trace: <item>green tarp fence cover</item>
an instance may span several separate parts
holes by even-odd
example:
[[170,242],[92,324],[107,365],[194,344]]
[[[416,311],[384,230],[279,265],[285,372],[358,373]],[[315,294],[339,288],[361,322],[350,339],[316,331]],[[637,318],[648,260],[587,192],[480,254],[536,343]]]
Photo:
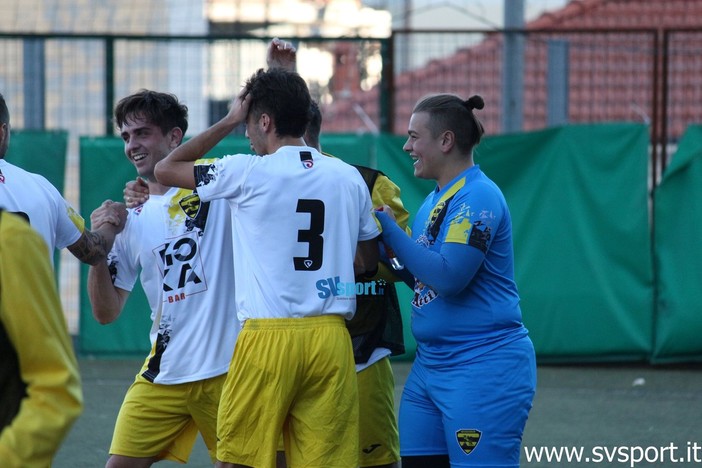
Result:
[[661,182],[655,192],[655,235],[655,269],[657,277],[657,300],[653,360],[660,362],[702,359],[702,126],[690,126],[679,143],[678,149],[664,173]]
[[647,358],[651,350],[652,316],[652,273],[647,194],[648,128],[642,125],[628,124],[568,126],[523,134],[507,135],[488,139],[479,146],[476,160],[504,191],[513,219],[516,278],[522,300],[523,315],[541,360],[626,360]]

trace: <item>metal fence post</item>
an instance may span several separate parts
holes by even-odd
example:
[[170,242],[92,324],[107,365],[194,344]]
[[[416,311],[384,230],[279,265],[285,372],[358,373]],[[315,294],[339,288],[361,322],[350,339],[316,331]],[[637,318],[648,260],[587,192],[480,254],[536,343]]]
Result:
[[46,100],[45,91],[45,39],[42,37],[35,38],[25,38],[23,41],[23,75],[25,78],[23,83],[25,104],[24,109],[24,127],[28,129],[45,129],[45,104]]

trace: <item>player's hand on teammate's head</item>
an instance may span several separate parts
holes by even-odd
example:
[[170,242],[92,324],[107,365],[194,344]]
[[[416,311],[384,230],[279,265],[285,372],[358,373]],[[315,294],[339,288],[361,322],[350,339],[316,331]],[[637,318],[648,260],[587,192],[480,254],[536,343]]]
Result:
[[250,105],[251,101],[251,97],[246,86],[244,87],[232,102],[226,118],[237,124],[245,123]]
[[141,178],[137,178],[136,180],[128,181],[125,185],[123,192],[124,200],[128,208],[134,208],[143,204],[148,200],[149,194],[149,190],[148,185],[145,180]]
[[296,49],[290,42],[282,40],[278,38],[273,38],[270,43],[267,51],[267,55],[266,59],[268,68],[283,68],[294,72],[296,68]]

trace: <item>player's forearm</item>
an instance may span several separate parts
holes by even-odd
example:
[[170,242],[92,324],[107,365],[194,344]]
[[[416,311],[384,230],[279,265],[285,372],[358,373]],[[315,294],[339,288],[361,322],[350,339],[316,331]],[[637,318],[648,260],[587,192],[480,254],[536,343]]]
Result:
[[469,245],[457,243],[444,243],[439,251],[432,250],[413,240],[384,213],[379,213],[377,217],[383,228],[382,238],[385,243],[390,246],[409,271],[421,282],[431,287],[439,294],[445,297],[453,296],[465,288],[480,268],[485,257],[482,251]]
[[106,200],[96,209],[91,214],[91,220],[92,230],[84,229],[82,234],[78,241],[67,248],[79,259],[86,264],[93,265],[104,262],[114,243],[117,234],[123,230],[126,224],[127,214],[126,206],[124,204]]
[[195,182],[193,166],[195,161],[205,156],[218,143],[233,131],[241,122],[227,116],[200,134],[189,140],[175,149],[165,158],[157,163],[155,167],[155,176],[158,182],[164,185],[195,189]]
[[85,230],[78,241],[68,247],[68,250],[80,261],[89,265],[94,265],[105,260],[111,248],[115,235],[113,231],[106,226],[95,231]]
[[213,125],[203,132],[197,135],[178,147],[167,156],[166,160],[176,162],[192,162],[203,157],[217,144],[234,130],[241,122],[228,115]]
[[123,307],[125,300],[117,289],[113,284],[110,272],[106,263],[102,263],[89,268],[88,277],[88,293],[92,308],[92,312],[95,319],[101,324],[107,324],[112,322],[117,319]]

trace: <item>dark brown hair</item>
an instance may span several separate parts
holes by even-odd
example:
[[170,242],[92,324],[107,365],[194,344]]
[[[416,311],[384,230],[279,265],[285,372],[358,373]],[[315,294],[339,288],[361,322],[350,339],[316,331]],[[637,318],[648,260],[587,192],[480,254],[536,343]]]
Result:
[[413,113],[426,112],[430,117],[428,126],[434,138],[442,132],[448,130],[455,134],[457,147],[464,153],[468,153],[479,143],[484,131],[483,125],[473,113],[473,109],[481,109],[485,106],[481,96],[475,95],[466,100],[452,94],[438,94],[425,97],[416,104]]

